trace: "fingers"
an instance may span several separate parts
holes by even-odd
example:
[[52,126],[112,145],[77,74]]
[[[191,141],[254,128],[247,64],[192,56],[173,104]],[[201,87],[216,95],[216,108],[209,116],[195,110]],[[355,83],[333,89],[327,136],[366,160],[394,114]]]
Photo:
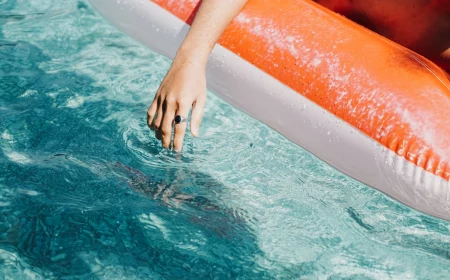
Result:
[[149,108],[147,114],[147,124],[150,129],[154,130],[153,123],[154,118],[158,107],[158,98],[155,98]]
[[165,103],[165,99],[163,102],[160,97],[159,99],[158,97],[157,106],[157,112],[154,119],[153,118],[153,123],[150,125],[155,129],[160,129],[162,121],[164,114],[164,109],[165,109],[163,105]]
[[191,134],[195,137],[197,137],[200,124],[203,116],[205,103],[207,101],[204,99],[198,99],[193,105],[192,113],[191,118]]
[[[190,102],[181,102],[176,99],[169,96],[162,97],[160,94],[152,103],[147,112],[147,124],[151,129],[155,131],[155,137],[161,141],[164,148],[169,149],[171,145],[172,133],[174,130],[173,147],[175,151],[181,151],[184,138],[187,126],[187,122],[184,122],[174,125],[174,116],[179,115],[183,117],[188,117],[190,106],[185,104],[190,104]],[[199,128],[203,115],[206,98],[202,98],[193,103],[193,105],[191,120],[191,132],[194,137],[197,137]]]
[[164,112],[164,116],[163,116],[161,124],[159,127],[159,129],[161,133],[161,139],[160,139],[164,148],[169,149],[170,147],[171,140],[173,128],[173,121],[175,116],[175,112],[177,108],[177,104],[176,101],[173,101],[166,99],[163,103]]
[[[181,151],[184,137],[187,125],[187,122],[182,122],[178,124],[174,124],[174,136],[173,147],[175,151]],[[180,105],[175,115],[179,115],[183,117],[187,118],[189,113],[190,108],[189,107],[184,105],[185,104],[180,104]]]
[[160,95],[157,99],[157,108],[156,110],[157,112],[151,124],[151,127],[154,129],[155,133],[155,137],[159,140],[161,140],[161,125],[164,114],[164,107],[162,106],[164,102],[161,97]]

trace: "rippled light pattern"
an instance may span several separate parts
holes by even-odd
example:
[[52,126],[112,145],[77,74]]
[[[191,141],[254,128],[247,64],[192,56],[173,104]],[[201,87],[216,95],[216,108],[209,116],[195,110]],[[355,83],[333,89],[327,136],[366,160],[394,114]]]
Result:
[[0,278],[15,279],[304,279],[449,279],[450,224],[414,211],[339,173],[270,129],[228,105],[210,92],[199,139],[187,135],[183,154],[179,156],[163,150],[146,126],[146,110],[170,64],[169,60],[154,53],[119,32],[98,15],[86,1],[66,0],[0,0]]

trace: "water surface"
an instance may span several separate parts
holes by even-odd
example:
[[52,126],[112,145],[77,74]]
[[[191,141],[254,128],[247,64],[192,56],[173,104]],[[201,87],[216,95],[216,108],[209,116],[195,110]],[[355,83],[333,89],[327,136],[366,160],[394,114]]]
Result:
[[250,118],[210,93],[199,138],[187,137],[182,158],[163,150],[146,126],[146,111],[171,61],[156,54],[119,32],[96,13],[87,2],[71,0],[0,0],[0,274],[7,279],[171,279],[175,278],[256,279],[448,279],[450,232],[449,223],[418,213],[343,175],[257,121]]

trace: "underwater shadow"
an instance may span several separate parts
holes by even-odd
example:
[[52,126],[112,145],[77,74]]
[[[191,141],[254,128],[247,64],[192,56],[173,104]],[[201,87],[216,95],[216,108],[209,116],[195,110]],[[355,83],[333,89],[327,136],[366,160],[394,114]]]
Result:
[[[238,209],[228,208],[221,203],[221,194],[226,187],[208,175],[190,170],[173,167],[146,167],[146,172],[130,167],[143,165],[139,159],[127,150],[117,126],[102,121],[108,118],[108,106],[121,110],[128,110],[130,105],[111,100],[87,102],[77,109],[65,105],[70,98],[108,90],[97,85],[91,77],[71,71],[60,71],[47,73],[40,68],[40,64],[53,60],[38,47],[28,42],[6,40],[1,26],[10,20],[24,20],[19,16],[11,16],[0,21],[0,106],[2,114],[0,133],[7,131],[16,138],[10,141],[7,135],[0,140],[0,190],[4,193],[0,215],[0,249],[16,254],[21,264],[47,278],[87,277],[94,278],[101,273],[106,277],[125,275],[144,277],[158,276],[171,278],[198,277],[234,278],[241,276],[248,278],[262,278],[265,274],[255,265],[255,259],[261,252],[249,224],[252,222],[246,213]],[[6,8],[13,8],[15,1],[8,1]]]

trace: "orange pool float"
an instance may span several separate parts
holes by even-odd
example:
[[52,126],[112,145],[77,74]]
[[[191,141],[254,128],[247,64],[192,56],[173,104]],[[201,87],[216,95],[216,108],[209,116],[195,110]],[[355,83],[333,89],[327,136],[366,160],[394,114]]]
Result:
[[[344,173],[416,209],[444,219],[450,219],[450,117],[450,82],[446,73],[431,61],[311,1],[305,0],[250,0],[222,35],[210,58],[208,69],[208,87],[229,102],[250,115],[262,121]],[[94,6],[118,28],[157,51],[171,58],[184,37],[199,5],[199,0],[160,0],[146,1],[130,0],[117,4],[104,0],[91,0]]]

